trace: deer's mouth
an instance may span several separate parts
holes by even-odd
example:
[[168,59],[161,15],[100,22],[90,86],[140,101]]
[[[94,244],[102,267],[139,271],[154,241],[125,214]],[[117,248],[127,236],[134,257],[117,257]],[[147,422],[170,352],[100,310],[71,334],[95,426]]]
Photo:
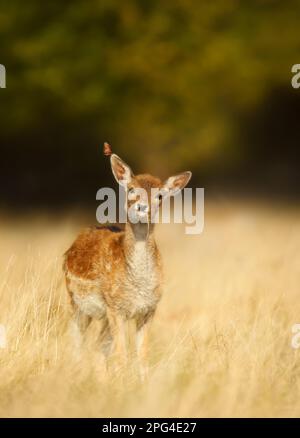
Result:
[[136,215],[137,219],[141,222],[143,223],[147,223],[148,221],[148,212],[137,212]]

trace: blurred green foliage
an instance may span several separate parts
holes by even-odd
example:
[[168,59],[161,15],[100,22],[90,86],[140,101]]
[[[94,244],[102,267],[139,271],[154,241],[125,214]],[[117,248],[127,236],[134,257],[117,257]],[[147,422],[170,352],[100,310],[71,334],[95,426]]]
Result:
[[[134,0],[40,1],[2,0],[0,10],[0,62],[7,68],[7,89],[0,91],[0,141],[2,154],[1,191],[4,197],[40,199],[41,193],[50,200],[59,196],[75,200],[94,195],[98,186],[106,180],[100,150],[104,141],[109,141],[115,151],[139,171],[149,171],[163,175],[190,168],[195,174],[196,182],[204,185],[206,178],[217,179],[220,174],[228,177],[244,173],[247,163],[256,163],[265,146],[264,170],[268,165],[268,159],[275,138],[278,162],[282,164],[283,149],[294,151],[298,147],[299,133],[295,145],[293,125],[289,121],[300,107],[300,92],[291,88],[291,66],[300,61],[300,1],[260,0],[245,1],[231,0]],[[286,124],[278,134],[276,128],[285,114]],[[298,154],[292,160],[288,160],[284,172],[289,173],[290,165]],[[76,193],[70,194],[70,187],[76,187]]]

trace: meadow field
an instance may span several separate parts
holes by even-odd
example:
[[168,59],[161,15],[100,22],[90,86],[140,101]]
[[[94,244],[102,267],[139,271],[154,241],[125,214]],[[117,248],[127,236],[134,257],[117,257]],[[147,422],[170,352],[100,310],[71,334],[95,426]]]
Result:
[[0,221],[0,323],[6,327],[8,345],[0,350],[0,417],[7,417],[75,417],[137,416],[232,417],[276,417],[300,415],[300,351],[291,347],[292,326],[300,321],[300,209],[292,206],[225,200],[206,202],[204,233],[198,236],[185,235],[183,225],[157,225],[156,236],[163,256],[165,271],[164,295],[152,325],[150,349],[150,373],[147,382],[141,383],[136,372],[133,342],[129,339],[131,358],[127,368],[116,373],[105,373],[100,365],[99,349],[95,341],[100,322],[94,321],[89,329],[88,340],[81,357],[75,357],[67,328],[70,310],[62,273],[62,256],[82,226],[93,224],[94,217],[69,214],[54,218],[45,215],[20,217],[15,219],[3,214]]

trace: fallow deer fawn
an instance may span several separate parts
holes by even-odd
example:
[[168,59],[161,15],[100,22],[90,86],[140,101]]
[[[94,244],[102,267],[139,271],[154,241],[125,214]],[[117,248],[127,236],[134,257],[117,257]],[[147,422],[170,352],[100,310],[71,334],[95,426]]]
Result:
[[[158,209],[164,197],[183,189],[191,178],[191,172],[185,172],[169,178],[163,183],[159,179],[148,174],[134,175],[129,166],[116,155],[112,154],[110,158],[112,171],[118,183],[123,186],[126,192],[128,207],[133,207],[137,223],[127,221],[124,231],[116,227],[103,226],[99,228],[90,228],[83,231],[77,238],[65,255],[64,268],[67,288],[70,296],[74,313],[72,322],[77,336],[80,341],[92,318],[102,319],[103,323],[100,335],[102,353],[107,357],[111,353],[116,353],[124,364],[126,357],[126,338],[125,324],[127,320],[134,319],[136,323],[136,347],[142,378],[147,371],[146,358],[146,352],[148,328],[161,296],[162,278],[161,258],[153,235],[154,225],[151,221],[151,214]],[[151,200],[151,192],[153,188],[159,189],[158,196]],[[136,195],[141,187],[148,196]]]

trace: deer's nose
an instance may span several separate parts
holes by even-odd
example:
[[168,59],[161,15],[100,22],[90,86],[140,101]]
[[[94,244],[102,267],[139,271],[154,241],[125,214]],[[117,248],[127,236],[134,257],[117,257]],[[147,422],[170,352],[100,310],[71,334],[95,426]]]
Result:
[[137,211],[143,213],[147,213],[149,209],[148,205],[143,203],[137,203],[136,206]]

